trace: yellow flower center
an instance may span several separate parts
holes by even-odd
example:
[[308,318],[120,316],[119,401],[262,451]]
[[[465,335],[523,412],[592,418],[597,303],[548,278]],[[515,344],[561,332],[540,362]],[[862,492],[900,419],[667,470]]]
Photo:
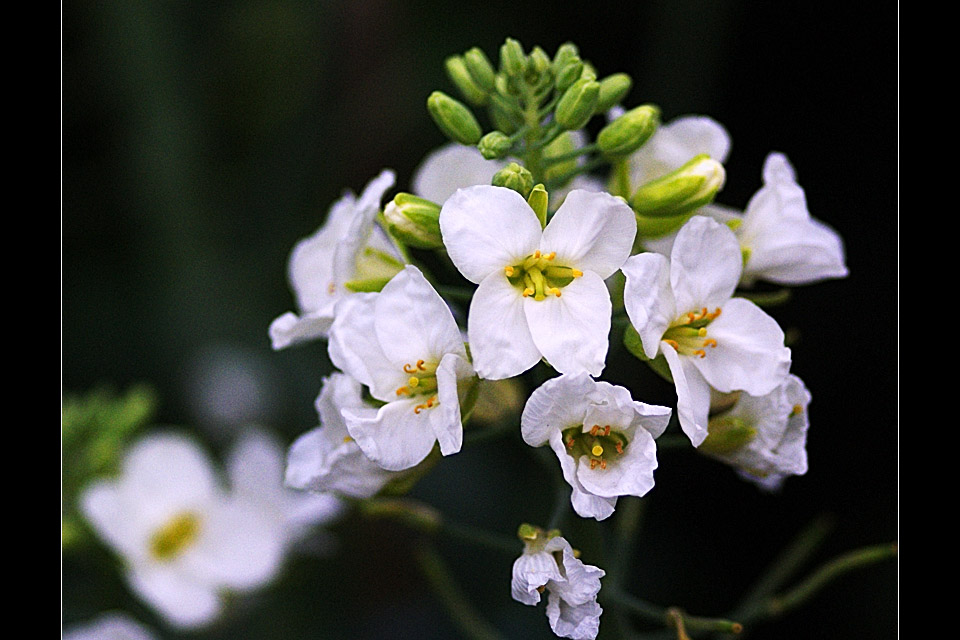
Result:
[[419,415],[422,410],[433,408],[439,404],[436,393],[438,386],[436,375],[437,363],[433,363],[420,359],[414,364],[403,364],[403,372],[410,375],[405,386],[398,387],[395,395],[412,397],[421,396],[429,396],[425,402],[414,407],[414,412]]
[[504,272],[509,282],[519,290],[524,297],[531,297],[539,301],[544,300],[548,295],[561,296],[561,289],[565,287],[576,278],[583,276],[582,271],[570,267],[553,264],[556,257],[555,251],[544,255],[539,250],[518,263],[505,266]]
[[714,312],[709,312],[705,306],[699,311],[692,311],[682,315],[671,324],[663,335],[662,340],[671,345],[680,355],[693,355],[704,359],[707,353],[706,348],[716,348],[718,341],[709,337],[707,328],[711,322],[719,316],[722,310],[718,307]]
[[169,561],[179,555],[192,544],[196,541],[199,535],[201,521],[197,514],[190,512],[183,512],[176,515],[154,532],[150,539],[150,552],[153,558],[159,561]]
[[610,425],[593,425],[590,430],[584,431],[583,426],[579,425],[563,430],[562,437],[568,454],[577,459],[586,456],[589,460],[590,468],[594,469],[598,466],[602,469],[606,469],[609,457],[622,455],[628,442],[627,438],[622,433],[612,430]]

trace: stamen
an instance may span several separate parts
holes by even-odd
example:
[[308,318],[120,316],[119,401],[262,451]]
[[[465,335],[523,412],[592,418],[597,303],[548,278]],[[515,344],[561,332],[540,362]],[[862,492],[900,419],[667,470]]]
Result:
[[540,250],[536,250],[538,251],[535,251],[534,256],[535,259],[539,259],[541,258],[541,254]]
[[590,470],[594,470],[598,464],[598,460],[594,459],[590,459]]
[[592,455],[593,455],[598,457],[602,455],[604,451],[603,447],[599,444],[594,444],[591,450]]
[[571,269],[573,277],[575,278],[582,277],[583,273],[583,272],[577,269]]
[[605,436],[609,436],[611,430],[611,426],[610,425],[606,425],[604,428],[604,431],[603,435]]
[[532,296],[535,292],[534,288],[526,287],[522,293],[522,297],[527,297]]
[[590,435],[595,437],[596,435],[597,437],[600,427],[599,425],[595,425],[591,428],[590,433]]
[[546,291],[547,294],[551,294],[556,296],[557,297],[561,297],[561,291],[559,288],[553,287],[555,288],[548,288]]
[[705,340],[703,344],[704,347],[709,346],[712,348],[716,348],[717,346],[717,341],[714,339],[710,338],[710,339]]
[[550,261],[554,260],[556,256],[556,252],[552,252],[543,257],[547,260]]
[[605,470],[607,465],[606,461],[605,460],[601,458],[600,460],[600,464],[601,470]]
[[437,402],[437,398],[438,397],[434,396],[430,398],[424,403],[416,406],[415,405],[414,410],[415,414],[419,415],[422,410],[432,408]]
[[622,442],[618,441],[616,443],[616,450],[618,454],[622,454],[623,452],[623,446]]
[[707,353],[703,350],[697,349],[699,350],[694,350],[691,355],[699,355],[700,358],[705,358]]
[[567,442],[566,444],[568,449],[573,449],[574,445],[575,447],[576,442],[574,438],[570,438]]
[[666,339],[662,341],[672,346],[675,350],[679,351],[679,343],[671,339]]
[[348,443],[353,441],[353,438],[348,435],[349,436],[344,436],[343,441],[344,443]]
[[513,266],[507,266],[504,268],[505,274],[508,278],[513,276],[515,271]]
[[329,295],[334,295],[336,291],[336,286],[335,282],[330,282],[327,287],[327,291]]
[[410,365],[409,363],[403,365],[403,370],[405,373],[412,374],[416,373],[417,369],[414,365]]
[[797,404],[793,406],[790,416],[795,416],[800,414],[803,413],[803,408],[801,405]]
[[419,359],[416,364],[417,369],[424,371],[426,370],[425,364],[425,360]]
[[396,396],[406,395],[410,394],[410,389],[405,386],[401,386],[403,387],[399,387],[396,391]]

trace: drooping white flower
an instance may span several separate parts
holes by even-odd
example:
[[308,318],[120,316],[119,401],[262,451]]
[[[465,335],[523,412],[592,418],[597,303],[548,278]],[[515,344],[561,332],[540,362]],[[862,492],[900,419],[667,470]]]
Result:
[[[787,285],[806,284],[832,278],[841,278],[848,275],[842,239],[832,228],[811,217],[807,207],[804,191],[797,183],[793,169],[784,154],[770,153],[765,162],[763,172],[764,185],[751,199],[744,212],[721,205],[709,205],[702,208],[700,213],[732,227],[739,242],[744,262],[741,284],[747,287],[760,280]],[[669,255],[675,235],[644,242],[647,249]]]
[[225,591],[243,591],[262,586],[275,576],[285,551],[283,522],[240,493],[229,493],[222,488],[207,457],[193,441],[177,435],[151,435],[136,443],[125,456],[118,480],[97,482],[84,491],[80,501],[81,511],[102,539],[125,560],[127,579],[133,591],[157,610],[172,626],[197,628],[214,620],[222,610],[221,593]]
[[627,389],[591,379],[586,373],[564,375],[547,381],[532,393],[522,413],[521,430],[524,441],[531,446],[549,445],[559,458],[564,477],[572,487],[571,502],[579,516],[603,520],[613,513],[619,495],[644,496],[654,485],[653,472],[657,467],[655,438],[663,433],[670,419],[671,408],[635,402]]
[[730,464],[739,470],[742,476],[756,483],[766,490],[775,490],[789,475],[804,475],[807,470],[806,440],[809,423],[807,410],[811,397],[801,379],[791,373],[782,384],[764,396],[741,394],[732,408],[718,415],[711,416],[709,422],[709,435],[699,449],[706,454]]
[[332,323],[336,302],[351,291],[385,282],[403,267],[404,259],[388,236],[375,222],[384,193],[394,185],[395,177],[393,171],[386,170],[367,184],[359,199],[351,192],[346,192],[331,208],[324,223],[313,235],[298,242],[291,253],[288,265],[288,278],[296,297],[299,314],[288,312],[275,319],[269,329],[273,349],[281,349],[300,342],[326,336]]
[[606,575],[604,571],[594,566],[585,564],[577,558],[571,546],[564,538],[557,535],[552,537],[539,531],[526,541],[524,552],[514,563],[512,571],[511,591],[514,599],[526,605],[535,605],[540,602],[540,596],[543,591],[548,592],[547,614],[551,629],[560,637],[582,640],[592,640],[597,637],[602,609],[597,602],[597,595],[601,587],[599,579]]
[[643,146],[629,157],[628,161],[631,189],[635,189],[645,184],[681,167],[695,156],[705,154],[720,163],[724,163],[730,151],[730,137],[721,124],[706,116],[683,116],[661,126]]
[[678,401],[677,411],[681,427],[696,447],[706,438],[711,386],[723,393],[743,391],[752,395],[765,395],[781,384],[788,374],[791,362],[790,351],[784,344],[784,335],[776,321],[749,300],[731,297],[740,278],[742,260],[738,243],[731,229],[707,217],[695,216],[680,230],[669,259],[653,252],[632,256],[622,268],[626,278],[624,300],[627,313],[641,340],[644,352],[651,359],[663,354],[676,386]]
[[284,451],[279,441],[264,431],[257,429],[247,431],[234,445],[227,456],[227,469],[233,493],[258,504],[265,513],[269,513],[283,524],[284,536],[288,544],[295,544],[307,535],[313,527],[336,520],[343,513],[344,505],[335,495],[328,493],[302,493],[284,487]]
[[470,147],[457,143],[450,143],[439,148],[428,154],[417,168],[410,184],[414,194],[441,205],[459,189],[471,186],[490,184],[494,174],[508,164],[508,160],[486,160],[475,147]]
[[362,384],[349,376],[338,372],[325,379],[315,405],[319,415],[321,426],[302,435],[291,446],[288,455],[286,471],[286,485],[292,488],[316,492],[332,492],[355,498],[366,498],[375,494],[397,474],[385,470],[364,455],[357,442],[350,437],[341,411],[345,409],[375,408],[362,398]]
[[423,460],[438,441],[442,455],[457,453],[462,445],[462,431],[460,401],[476,381],[460,332],[449,308],[416,267],[408,266],[378,292],[345,297],[339,304],[329,338],[329,354],[334,364],[370,389],[371,397],[386,404],[378,409],[367,407],[346,407],[341,411],[349,433],[366,456],[385,469],[397,471],[412,467]]
[[629,255],[636,232],[636,219],[628,204],[608,194],[573,190],[543,230],[534,212],[519,193],[502,187],[478,186],[460,190],[445,203],[440,215],[441,233],[450,258],[465,278],[480,285],[472,298],[468,318],[468,333],[476,371],[482,378],[499,379],[515,376],[534,366],[543,357],[560,373],[585,371],[597,376],[603,371],[611,320],[611,299],[603,280],[618,270]]
[[103,614],[92,620],[65,630],[63,634],[62,640],[157,640],[157,636],[151,631],[125,613],[117,611]]

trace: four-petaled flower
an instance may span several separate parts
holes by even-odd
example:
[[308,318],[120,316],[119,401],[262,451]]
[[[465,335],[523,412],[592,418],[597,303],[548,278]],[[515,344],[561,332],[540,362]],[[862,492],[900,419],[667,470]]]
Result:
[[424,459],[438,441],[443,456],[459,452],[462,442],[460,399],[469,393],[476,380],[460,332],[449,308],[416,267],[407,266],[377,293],[359,294],[343,298],[338,305],[329,337],[329,355],[335,365],[369,388],[371,396],[384,404],[379,409],[368,407],[344,407],[341,412],[349,433],[366,456],[385,469],[397,471],[412,467]]
[[636,233],[636,219],[628,204],[608,194],[573,190],[544,229],[533,210],[519,194],[505,187],[477,186],[460,190],[445,202],[440,214],[441,233],[450,258],[465,278],[480,285],[472,298],[468,316],[468,334],[475,368],[481,378],[500,379],[515,376],[533,367],[543,357],[560,373],[585,371],[598,376],[604,367],[611,321],[611,301],[604,280],[618,270],[629,255]]
[[628,315],[640,338],[645,355],[652,360],[662,353],[676,386],[678,416],[682,428],[696,447],[706,438],[711,386],[721,392],[744,391],[752,395],[765,395],[781,384],[789,372],[791,360],[789,348],[784,346],[784,334],[776,321],[749,300],[732,297],[741,273],[742,260],[738,242],[730,229],[707,217],[695,216],[679,232],[669,259],[653,252],[632,256],[622,268],[626,278],[624,301]]
[[331,208],[324,223],[313,235],[298,242],[291,253],[288,265],[288,277],[295,294],[300,315],[289,311],[275,319],[269,329],[273,349],[282,349],[297,343],[326,336],[334,317],[335,306],[339,299],[354,290],[376,290],[403,267],[404,261],[396,246],[375,222],[384,193],[393,186],[396,177],[392,171],[385,170],[367,185],[359,199],[351,192],[346,192]]
[[564,478],[572,486],[571,503],[579,516],[605,519],[613,513],[619,495],[643,496],[654,486],[653,472],[657,467],[655,439],[666,429],[671,415],[671,408],[635,402],[627,389],[591,379],[586,373],[564,375],[547,381],[532,393],[521,416],[521,431],[524,441],[531,446],[549,445],[559,458]]
[[524,553],[513,563],[511,589],[513,599],[527,605],[537,605],[543,591],[548,592],[547,615],[552,630],[560,637],[582,640],[592,640],[597,637],[602,609],[596,600],[601,586],[600,579],[606,574],[603,570],[580,561],[569,543],[563,537],[534,530],[525,541]]

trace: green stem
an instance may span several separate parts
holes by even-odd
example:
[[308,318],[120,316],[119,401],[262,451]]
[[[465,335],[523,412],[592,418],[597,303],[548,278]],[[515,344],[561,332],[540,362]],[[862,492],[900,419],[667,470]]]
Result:
[[589,161],[562,175],[552,179],[545,185],[548,191],[555,189],[565,184],[574,177],[591,171],[596,168],[609,163],[609,160],[601,156]]
[[629,166],[626,159],[620,159],[615,162],[613,166],[614,180],[614,190],[613,195],[617,195],[629,200],[630,192],[630,183]]
[[544,164],[549,166],[555,164],[579,157],[579,156],[595,152],[598,148],[596,144],[589,144],[582,147],[556,155],[552,155],[544,159]]
[[601,590],[601,595],[614,604],[622,607],[641,618],[649,622],[680,629],[699,631],[706,631],[730,633],[740,633],[744,627],[741,623],[723,618],[713,618],[688,615],[680,609],[675,607],[665,608],[629,595],[618,589]]
[[492,625],[480,615],[453,577],[449,569],[439,554],[431,546],[427,545],[417,551],[416,555],[419,566],[430,584],[437,598],[441,601],[454,624],[465,637],[474,640],[500,640],[502,637]]

